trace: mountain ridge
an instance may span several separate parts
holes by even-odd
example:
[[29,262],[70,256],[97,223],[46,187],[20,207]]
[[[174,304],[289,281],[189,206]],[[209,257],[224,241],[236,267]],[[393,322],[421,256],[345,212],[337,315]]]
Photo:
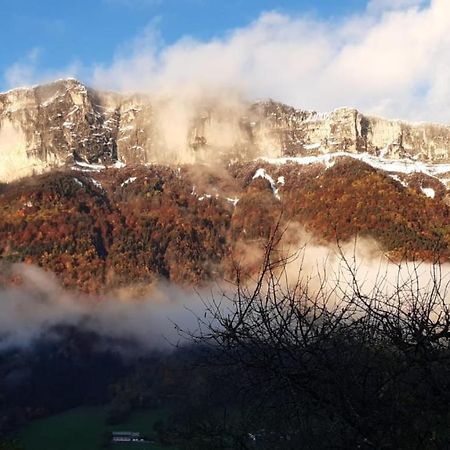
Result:
[[270,100],[252,103],[234,99],[213,98],[209,99],[163,99],[143,94],[128,95],[91,89],[76,79],[70,78],[28,88],[17,88],[0,95],[0,182],[10,182],[19,178],[80,162],[111,165],[118,161],[124,164],[174,164],[215,162],[248,161],[260,157],[285,157],[314,156],[336,152],[365,153],[390,159],[404,158],[430,162],[450,162],[450,126],[426,123],[411,123],[368,116],[353,108],[340,108],[326,114],[298,109]]

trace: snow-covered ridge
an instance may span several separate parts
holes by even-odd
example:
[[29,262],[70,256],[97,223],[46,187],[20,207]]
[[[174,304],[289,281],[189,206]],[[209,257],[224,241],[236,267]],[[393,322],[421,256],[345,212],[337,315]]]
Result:
[[401,173],[405,174],[420,173],[433,177],[437,177],[450,172],[450,164],[428,163],[410,159],[388,159],[363,153],[335,152],[322,155],[298,157],[282,157],[278,158],[262,157],[257,159],[270,164],[279,165],[283,165],[289,163],[303,165],[322,164],[329,168],[337,159],[346,157],[361,161],[366,163],[372,167],[391,173]]

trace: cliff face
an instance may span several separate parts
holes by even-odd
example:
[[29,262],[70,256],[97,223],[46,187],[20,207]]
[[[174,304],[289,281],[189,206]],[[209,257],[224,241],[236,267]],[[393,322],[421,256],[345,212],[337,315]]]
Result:
[[337,151],[364,152],[388,158],[410,157],[431,162],[450,162],[450,128],[446,126],[422,124],[415,125],[365,116],[354,109],[340,109],[328,114],[323,114],[295,109],[272,101],[249,104],[240,102],[179,105],[173,100],[158,100],[139,95],[128,96],[91,90],[76,80],[68,79],[28,89],[17,89],[0,95],[0,181],[5,182],[78,161],[93,163],[112,164],[117,161],[129,164],[142,164],[156,162],[169,164],[201,161],[241,159],[246,160],[261,156],[288,156],[313,155]]
[[335,151],[367,152],[373,155],[395,159],[408,157],[429,162],[448,162],[450,158],[450,127],[436,124],[412,124],[399,121],[393,121],[364,115],[355,109],[347,108],[338,109],[330,113],[326,114],[296,110],[274,102],[268,102],[259,105],[267,127],[273,133],[278,134],[283,153],[290,156],[296,156],[310,154],[327,153]]

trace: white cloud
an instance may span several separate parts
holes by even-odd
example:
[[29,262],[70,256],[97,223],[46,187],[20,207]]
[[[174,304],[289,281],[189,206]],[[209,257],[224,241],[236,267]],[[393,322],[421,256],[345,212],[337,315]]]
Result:
[[23,86],[29,85],[31,80],[33,80],[36,74],[35,73],[36,66],[41,50],[38,48],[34,48],[23,58],[15,63],[6,70],[4,77],[6,82],[10,87]]
[[368,12],[382,12],[388,10],[397,10],[414,7],[420,6],[430,2],[428,0],[370,0],[368,4]]
[[450,2],[446,0],[433,0],[428,6],[414,0],[390,0],[390,7],[381,14],[372,12],[377,4],[379,9],[388,4],[383,0],[372,0],[364,14],[350,17],[338,24],[305,17],[295,17],[268,12],[246,27],[237,29],[222,37],[203,42],[187,37],[170,46],[162,47],[154,43],[154,33],[147,39],[148,31],[136,41],[127,55],[119,54],[110,65],[95,67],[93,81],[97,86],[126,90],[141,90],[178,92],[182,89],[207,90],[218,88],[238,88],[250,97],[272,97],[299,107],[326,111],[341,106],[354,106],[366,112],[395,117],[419,120],[450,121],[450,32]]
[[73,62],[64,68],[56,70],[41,70],[40,65],[40,60],[42,53],[42,49],[38,48],[35,48],[30,51],[22,58],[9,67],[4,74],[4,80],[7,86],[11,88],[30,86],[35,84],[49,81],[60,78],[75,77],[79,75],[82,71],[82,67],[80,63],[76,61]]
[[[111,63],[90,68],[74,66],[70,75],[85,74],[84,79],[99,88],[166,93],[225,91],[238,90],[251,99],[271,97],[298,107],[326,111],[343,106],[353,106],[365,112],[396,118],[450,122],[450,0],[433,0],[429,3],[415,0],[372,0],[364,13],[332,22],[306,16],[291,16],[272,12],[263,14],[256,20],[248,25],[207,41],[199,41],[188,36],[171,45],[164,45],[158,35],[158,26],[153,23],[133,41],[120,48]],[[10,83],[38,77],[34,61],[20,62],[9,70],[6,77]]]

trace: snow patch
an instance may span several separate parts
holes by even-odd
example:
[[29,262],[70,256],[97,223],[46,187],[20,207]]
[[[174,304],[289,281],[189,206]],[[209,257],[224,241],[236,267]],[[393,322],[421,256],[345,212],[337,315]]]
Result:
[[69,117],[75,113],[79,110],[79,106],[75,105],[72,109],[67,115],[67,117]]
[[252,179],[261,178],[266,179],[270,184],[274,195],[279,201],[280,199],[278,189],[272,177],[262,168],[261,168],[257,170]]
[[120,186],[123,187],[129,184],[134,182],[137,178],[138,177],[131,177],[129,178],[122,183],[121,184]]
[[127,126],[119,128],[120,132],[129,131],[131,131],[135,129],[135,126],[133,125],[127,125]]
[[80,170],[84,172],[98,172],[105,169],[107,167],[106,166],[99,164],[91,164],[86,162],[76,161],[75,163],[75,167],[71,168],[75,170]]
[[121,161],[116,161],[112,166],[113,168],[122,169],[120,168],[125,168],[126,166],[126,164]]
[[421,186],[421,191],[428,197],[434,199],[435,197],[435,193],[434,189],[430,188],[422,188]]
[[298,157],[285,157],[277,158],[263,157],[258,159],[267,163],[277,165],[283,165],[288,163],[292,163],[301,165],[320,164],[325,164],[328,168],[332,166],[338,158],[346,157],[355,159],[366,163],[374,168],[388,172],[409,174],[414,173],[422,173],[427,175],[433,177],[450,172],[450,164],[434,164],[411,160],[412,159],[387,159],[382,157],[378,157],[364,153],[333,152],[325,155]]
[[231,203],[232,203],[235,208],[238,202],[239,202],[239,198],[231,198],[227,197],[226,200]]
[[303,146],[305,150],[310,150],[319,149],[321,147],[321,143],[314,143],[310,144],[307,144]]
[[91,179],[91,183],[92,181],[93,185],[102,190],[103,190],[103,188],[100,182],[99,181],[92,178]]
[[389,175],[391,178],[398,182],[404,187],[408,187],[408,184],[399,177],[400,176],[394,175]]

